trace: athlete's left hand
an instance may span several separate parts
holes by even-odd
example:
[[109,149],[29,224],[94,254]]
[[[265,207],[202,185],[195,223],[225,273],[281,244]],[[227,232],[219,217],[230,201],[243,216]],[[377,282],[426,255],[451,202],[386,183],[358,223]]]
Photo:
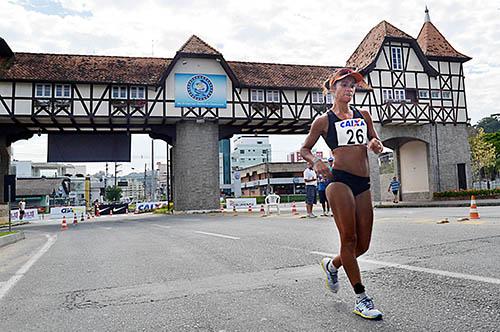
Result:
[[382,143],[379,139],[375,138],[372,138],[368,144],[367,146],[369,150],[373,151],[374,153],[379,154],[383,151],[384,148]]

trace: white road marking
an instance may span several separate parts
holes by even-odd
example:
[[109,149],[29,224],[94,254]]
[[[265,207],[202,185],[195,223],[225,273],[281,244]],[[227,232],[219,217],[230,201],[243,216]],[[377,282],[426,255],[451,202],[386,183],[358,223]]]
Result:
[[48,239],[45,245],[34,255],[7,281],[0,284],[0,301],[8,292],[28,271],[35,262],[45,253],[46,253],[55,242],[57,238],[57,235],[50,236],[46,235]]
[[[358,261],[361,262],[378,265],[403,269],[412,271],[421,272],[438,275],[449,277],[482,282],[496,284],[500,284],[500,279],[480,276],[468,274],[459,273],[447,271],[428,268],[414,266],[396,263],[381,261],[374,260],[368,259],[358,258]],[[319,255],[332,257],[335,256],[334,254],[322,252],[313,251],[310,253]]]
[[154,226],[167,229],[171,227],[172,226],[161,225],[155,224],[151,224]]
[[107,230],[112,230],[112,228],[110,227],[102,227]]
[[241,238],[237,237],[236,237],[225,235],[213,233],[198,231],[193,231],[196,233],[208,235],[213,236],[225,238],[238,240]]

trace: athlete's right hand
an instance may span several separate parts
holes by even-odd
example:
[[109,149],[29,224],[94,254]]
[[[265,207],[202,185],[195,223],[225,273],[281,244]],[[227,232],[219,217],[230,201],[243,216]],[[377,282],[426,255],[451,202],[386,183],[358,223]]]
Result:
[[317,174],[319,174],[325,178],[333,179],[333,176],[329,168],[324,162],[320,161],[321,162],[317,162],[314,166],[314,170],[315,170]]

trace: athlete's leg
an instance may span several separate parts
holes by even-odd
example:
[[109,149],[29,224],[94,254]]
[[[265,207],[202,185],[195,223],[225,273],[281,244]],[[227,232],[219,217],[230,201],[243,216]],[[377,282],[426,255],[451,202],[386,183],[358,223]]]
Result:
[[357,238],[356,257],[360,256],[368,250],[370,244],[373,225],[373,210],[371,198],[371,194],[370,190],[366,190],[355,197],[356,207],[356,230]]
[[340,236],[340,255],[333,259],[333,265],[337,268],[343,265],[352,286],[361,282],[361,278],[358,264],[356,258],[357,239],[356,222],[356,212],[355,199],[350,188],[343,183],[336,182],[329,185],[326,192],[331,207],[335,216],[335,220]]

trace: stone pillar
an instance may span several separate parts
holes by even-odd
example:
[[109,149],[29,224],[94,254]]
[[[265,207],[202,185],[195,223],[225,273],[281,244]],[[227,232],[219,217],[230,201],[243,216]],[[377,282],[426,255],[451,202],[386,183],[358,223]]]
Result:
[[181,121],[176,124],[176,134],[174,154],[174,210],[179,211],[208,210],[215,211],[219,209],[219,199],[220,195],[219,180],[219,154],[218,150],[219,132],[218,124],[211,122],[204,122],[200,123],[192,121]]
[[8,221],[8,206],[6,202],[4,202],[4,175],[9,174],[10,166],[10,147],[8,147],[6,141],[6,137],[0,137],[0,222],[4,222]]
[[370,182],[372,198],[373,201],[377,202],[381,201],[380,176],[380,169],[378,159],[378,155],[370,151],[367,151],[369,160],[370,170]]

